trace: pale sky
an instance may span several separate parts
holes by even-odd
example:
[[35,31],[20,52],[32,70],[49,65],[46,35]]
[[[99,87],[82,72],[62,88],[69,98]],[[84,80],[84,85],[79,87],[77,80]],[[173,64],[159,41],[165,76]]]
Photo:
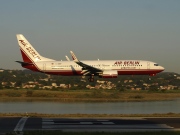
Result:
[[69,51],[72,50],[80,60],[92,60],[96,59],[105,60],[132,60],[146,60],[156,62],[165,68],[165,72],[173,72],[180,73],[180,0],[1,0],[0,5],[0,68],[9,69],[23,69],[19,64],[14,61],[18,60],[22,60],[17,41],[16,34],[23,34],[41,55],[50,58],[58,60],[65,60],[65,55],[71,56],[70,55]]

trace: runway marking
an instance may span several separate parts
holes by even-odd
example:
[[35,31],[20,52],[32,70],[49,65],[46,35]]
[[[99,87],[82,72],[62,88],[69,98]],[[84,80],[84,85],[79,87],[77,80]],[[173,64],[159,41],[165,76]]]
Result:
[[43,118],[42,121],[42,129],[57,129],[68,128],[72,128],[76,127],[77,129],[78,124],[81,128],[81,126],[83,127],[87,127],[85,126],[89,127],[90,125],[93,126],[98,126],[103,127],[103,125],[107,126],[114,125],[115,123],[108,120],[82,120],[82,121],[80,120],[76,121],[78,120],[73,121],[75,120],[69,121],[61,120],[49,118]]
[[42,117],[43,121],[47,121],[52,122],[55,120],[47,118],[43,118]]
[[42,129],[46,130],[50,129],[53,130],[62,129],[60,130],[72,129],[76,130],[83,129],[99,129],[104,130],[102,129],[113,130],[111,129],[115,130],[119,129],[120,130],[131,130],[129,129],[136,130],[153,130],[151,129],[162,130],[172,129],[174,128],[165,124],[149,124],[151,123],[143,124],[131,124],[127,125],[122,123],[119,123],[119,124],[112,120],[82,120],[82,121],[78,119],[79,120],[67,120],[67,121],[63,119],[63,120],[54,119],[50,118],[49,119],[45,118],[46,119],[42,119]]
[[111,122],[101,122],[102,124],[107,125],[113,125],[115,123]]
[[142,125],[90,125],[92,126],[88,125],[80,125],[82,126],[78,125],[43,125],[42,128],[45,129],[173,129],[172,127],[168,126],[165,124],[146,124]]
[[92,122],[80,122],[80,124],[85,125],[89,125],[94,123]]
[[54,124],[54,122],[52,121],[48,121],[50,122],[46,121],[48,122],[44,121],[41,123],[45,125],[46,123],[46,125],[49,124]]
[[17,131],[22,131],[26,122],[28,118],[29,117],[22,117],[19,121],[14,129],[15,133]]
[[96,121],[108,121],[110,120],[103,119],[99,119]]

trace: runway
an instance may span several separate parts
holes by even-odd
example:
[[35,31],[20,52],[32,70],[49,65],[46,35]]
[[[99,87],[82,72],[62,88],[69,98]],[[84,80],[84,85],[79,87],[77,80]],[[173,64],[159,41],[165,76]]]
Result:
[[5,133],[14,131],[18,131],[41,130],[60,130],[65,132],[70,131],[78,132],[89,131],[93,132],[91,131],[97,132],[95,131],[114,132],[126,132],[133,131],[131,132],[138,131],[180,131],[180,118],[136,118],[132,117],[128,118],[94,118],[90,119],[80,118],[42,118],[22,117],[1,117],[0,120],[0,133]]

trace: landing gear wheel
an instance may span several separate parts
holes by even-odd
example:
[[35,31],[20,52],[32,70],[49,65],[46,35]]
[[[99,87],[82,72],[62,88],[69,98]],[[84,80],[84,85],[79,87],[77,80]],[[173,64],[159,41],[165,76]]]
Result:
[[94,82],[94,76],[93,75],[88,78],[89,82]]

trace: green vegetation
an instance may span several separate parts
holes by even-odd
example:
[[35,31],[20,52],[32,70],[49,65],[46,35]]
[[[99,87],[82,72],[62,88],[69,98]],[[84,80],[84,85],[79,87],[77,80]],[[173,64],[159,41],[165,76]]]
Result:
[[19,89],[40,90],[46,89],[47,91],[48,89],[55,90],[82,90],[97,89],[106,90],[111,89],[115,89],[119,91],[134,90],[147,90],[156,91],[163,90],[161,91],[172,90],[170,89],[175,90],[180,89],[180,74],[175,73],[163,72],[154,76],[152,76],[150,80],[148,75],[138,75],[134,76],[128,75],[124,75],[118,76],[118,78],[107,79],[96,77],[95,78],[95,82],[89,82],[87,81],[87,77],[85,78],[80,77],[82,76],[65,76],[49,75],[28,70],[1,70],[0,73],[0,90],[3,89]]
[[33,72],[29,70],[1,70],[0,75],[0,101],[7,101],[11,100],[16,101],[24,101],[26,100],[37,101],[41,100],[42,101],[46,100],[50,101],[67,102],[109,102],[132,101],[148,101],[167,100],[171,100],[176,99],[180,97],[180,75],[175,73],[168,73],[164,72],[157,75],[158,76],[151,77],[150,81],[147,76],[120,76],[114,79],[106,79],[95,77],[95,80],[99,80],[94,82],[89,82],[84,78],[79,77],[81,76],[71,77],[59,76],[42,74],[42,73]]
[[25,101],[29,100],[34,101],[48,101],[67,102],[119,102],[138,101],[149,101],[168,100],[174,100],[180,98],[180,90],[162,91],[154,91],[156,92],[150,91],[126,91],[108,90],[65,90],[67,91],[61,90],[57,91],[49,90],[12,90],[8,89],[6,90],[0,90],[0,101]]
[[[148,132],[70,132],[54,131],[46,131],[40,130],[42,131],[26,131],[25,130],[24,135],[133,135],[131,134],[136,135],[145,135],[143,134],[150,135],[180,135],[180,132],[178,131],[161,131],[157,132],[159,131],[154,132],[156,131]],[[15,135],[17,134],[13,132],[12,133],[8,133],[5,135]]]

